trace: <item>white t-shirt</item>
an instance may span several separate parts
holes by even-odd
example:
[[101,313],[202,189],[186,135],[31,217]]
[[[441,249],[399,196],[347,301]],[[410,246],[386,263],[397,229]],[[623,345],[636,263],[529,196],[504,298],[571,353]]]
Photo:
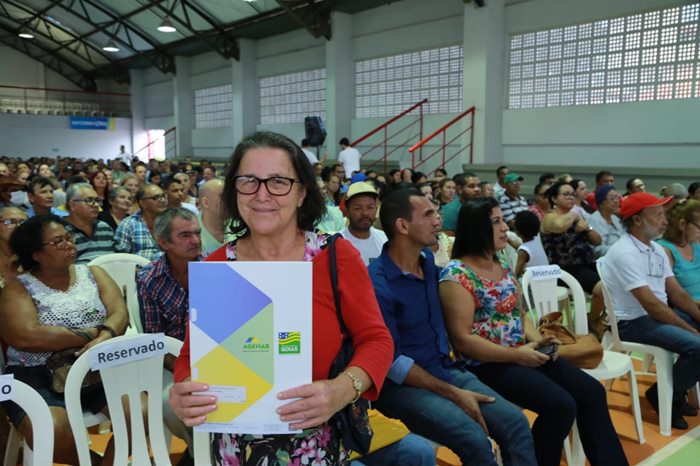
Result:
[[665,282],[667,278],[674,276],[671,268],[669,259],[662,247],[652,240],[650,247],[627,233],[612,245],[605,256],[599,260],[602,264],[602,279],[611,296],[615,310],[616,317],[620,320],[631,320],[647,314],[643,307],[630,291],[641,287],[648,286],[655,296],[664,303],[668,304]]
[[386,235],[384,232],[373,227],[370,227],[370,236],[366,239],[361,239],[351,235],[348,226],[341,231],[341,235],[346,239],[351,242],[360,253],[362,259],[366,266],[368,265],[380,255],[384,244],[388,240]]
[[303,148],[302,149],[302,150],[306,156],[309,161],[311,165],[318,163],[318,159],[315,153],[307,149]]
[[342,163],[345,169],[347,178],[351,177],[353,172],[356,172],[360,170],[360,160],[361,156],[360,152],[356,149],[348,146],[348,147],[339,153],[338,157],[338,161]]
[[525,264],[526,268],[534,266],[550,265],[539,235],[538,234],[533,240],[523,243],[518,249],[518,251],[523,250],[528,254],[529,258],[528,262]]

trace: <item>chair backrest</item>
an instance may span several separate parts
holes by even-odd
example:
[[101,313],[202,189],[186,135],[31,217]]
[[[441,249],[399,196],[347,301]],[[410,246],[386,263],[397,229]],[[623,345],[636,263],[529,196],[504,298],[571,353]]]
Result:
[[99,266],[105,270],[116,283],[124,296],[130,319],[130,327],[140,334],[142,329],[136,284],[136,275],[141,268],[151,262],[147,259],[139,255],[124,253],[115,253],[103,255],[94,259],[87,265],[94,266]]
[[11,400],[17,404],[25,411],[31,422],[33,443],[35,447],[33,453],[33,466],[53,466],[54,440],[54,426],[50,410],[44,399],[30,386],[18,380],[14,380]]
[[604,301],[607,313],[609,323],[612,335],[612,349],[619,349],[621,345],[621,339],[619,334],[613,302],[606,284],[605,273],[604,258],[599,258],[596,265],[598,273],[601,279]]
[[[555,265],[535,266],[527,268],[522,279],[523,296],[536,326],[540,318],[552,312],[558,311],[558,303],[557,280],[563,281],[570,290],[573,299],[575,311],[574,322],[574,333],[579,334],[588,334],[588,328],[586,301],[584,292],[579,283],[572,275]],[[533,275],[543,271],[556,271],[549,276],[544,277],[540,275],[537,279],[533,279]]]
[[[163,428],[162,397],[163,356],[155,356],[149,358],[100,369],[100,373],[109,409],[115,441],[115,464],[129,464],[129,441],[125,417],[122,406],[122,396],[128,396],[131,425],[131,464],[140,465],[151,464],[142,415],[141,394],[145,392],[148,396],[148,435],[156,466],[171,466]],[[99,350],[101,346],[143,337],[143,335],[126,335],[110,339],[92,348],[79,357],[70,370],[65,385],[66,410],[75,439],[79,460],[81,466],[91,465],[87,436],[80,433],[86,430],[83,418],[80,390],[83,380],[90,369],[90,352]],[[167,352],[175,356],[179,354],[182,342],[166,335],[165,340]]]

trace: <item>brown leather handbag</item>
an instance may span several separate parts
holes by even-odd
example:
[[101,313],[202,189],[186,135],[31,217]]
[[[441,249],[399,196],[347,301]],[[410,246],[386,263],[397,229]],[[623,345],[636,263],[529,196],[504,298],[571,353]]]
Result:
[[[45,364],[51,379],[51,389],[57,393],[64,393],[66,380],[69,372],[73,364],[78,358],[74,354],[82,348],[73,348],[55,352],[50,357]],[[89,371],[83,381],[81,388],[83,391],[87,390],[88,392],[103,388],[99,371]]]
[[587,369],[591,369],[597,367],[602,360],[604,351],[602,346],[596,337],[592,334],[580,335],[575,335],[562,325],[563,320],[561,312],[552,312],[540,318],[538,329],[541,336],[551,336],[557,339],[560,343],[558,350],[558,355],[568,360],[580,368]]

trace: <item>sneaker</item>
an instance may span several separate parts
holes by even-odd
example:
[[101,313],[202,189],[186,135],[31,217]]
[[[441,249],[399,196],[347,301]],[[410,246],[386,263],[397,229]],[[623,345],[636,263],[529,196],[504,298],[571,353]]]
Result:
[[678,402],[674,402],[673,409],[678,411],[681,415],[685,416],[694,417],[699,413],[685,400],[683,400]]
[[[677,429],[685,430],[688,429],[688,424],[684,419],[681,406],[677,403],[672,404],[671,423],[671,427]],[[658,414],[659,410],[657,385],[655,384],[645,392],[645,396],[650,403],[652,407]]]
[[683,416],[687,416],[694,417],[698,415],[698,411],[691,405],[688,403],[687,399],[684,398],[679,404],[679,409],[681,413]]

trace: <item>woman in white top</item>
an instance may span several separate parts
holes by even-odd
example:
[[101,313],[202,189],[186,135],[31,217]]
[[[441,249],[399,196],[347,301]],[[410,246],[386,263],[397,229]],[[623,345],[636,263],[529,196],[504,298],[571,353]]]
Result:
[[624,228],[621,221],[617,215],[620,209],[622,197],[615,189],[613,185],[606,184],[599,187],[595,193],[596,203],[599,209],[593,213],[589,220],[589,224],[599,233],[602,238],[602,243],[593,247],[595,258],[600,258],[606,254],[608,250],[625,232]]

